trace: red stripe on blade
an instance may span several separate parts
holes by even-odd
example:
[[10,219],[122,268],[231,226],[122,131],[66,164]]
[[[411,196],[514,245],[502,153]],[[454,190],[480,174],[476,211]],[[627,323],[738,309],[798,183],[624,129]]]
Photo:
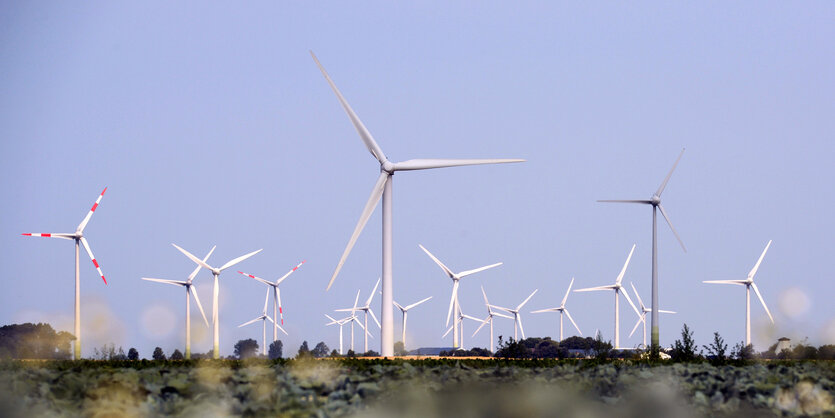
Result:
[[282,315],[283,313],[283,308],[281,307],[279,307],[279,311]]
[[107,282],[104,276],[101,276],[105,284],[107,285]]
[[101,194],[103,196],[105,193],[107,189],[107,187],[105,187]]
[[23,233],[20,235],[27,236],[32,236],[32,234],[30,233]]
[[96,209],[98,205],[98,203],[94,203],[94,204],[91,209],[91,212],[94,212]]
[[99,268],[99,265],[95,259],[92,259],[92,261],[96,268]]

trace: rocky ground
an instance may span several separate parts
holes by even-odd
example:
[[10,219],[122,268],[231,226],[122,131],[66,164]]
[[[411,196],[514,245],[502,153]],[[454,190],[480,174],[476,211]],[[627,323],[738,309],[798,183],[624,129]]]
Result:
[[174,415],[199,417],[248,415],[317,416],[431,416],[470,417],[495,416],[522,417],[553,416],[662,416],[666,417],[812,415],[835,416],[835,364],[828,362],[775,363],[716,367],[706,364],[670,364],[654,366],[639,363],[541,362],[482,360],[417,361],[311,360],[274,363],[263,361],[241,362],[136,362],[102,363],[98,362],[0,363],[0,416],[81,416],[104,417]]

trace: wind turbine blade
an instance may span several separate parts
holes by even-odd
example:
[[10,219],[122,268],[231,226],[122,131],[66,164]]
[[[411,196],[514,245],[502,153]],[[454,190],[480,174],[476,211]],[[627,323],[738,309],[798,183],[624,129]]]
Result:
[[206,325],[209,327],[209,323],[206,316],[201,303],[198,296],[196,287],[193,284],[189,286],[189,293],[193,296]]
[[371,315],[375,322],[378,326],[378,328],[381,328],[381,325],[379,321],[371,309],[368,309],[368,311]]
[[358,222],[330,280],[326,289],[329,290],[342,267],[347,257],[379,201],[383,193],[385,184],[389,176],[388,172],[382,171],[376,183],[362,212]]
[[277,300],[280,319],[280,322],[282,326],[284,324],[283,317],[283,307],[281,299],[281,293],[280,289],[277,285],[274,289],[275,289],[275,295]]
[[[487,306],[494,308],[495,309],[503,310],[509,313],[513,313],[514,311],[508,308],[502,307],[495,305],[490,304],[490,305]],[[494,313],[494,315],[498,315],[498,313]]]
[[684,153],[685,149],[683,148],[677,159],[668,174],[663,181],[659,187],[655,194],[660,197],[664,190],[676,167]]
[[522,320],[521,315],[517,315],[517,320],[521,335],[523,340],[526,339],[522,323]]
[[640,316],[641,314],[638,310],[634,303],[633,303],[626,290],[627,289],[623,289],[623,294],[626,298],[636,315]]
[[342,308],[340,309],[334,309],[335,312],[351,312],[357,310],[353,308]]
[[743,285],[747,282],[743,280],[711,280],[709,281],[703,281],[703,283],[718,284],[728,284],[739,285]]
[[419,246],[437,265],[441,267],[444,272],[451,278],[452,278],[456,275],[438,259],[424,247],[420,244],[419,245]]
[[616,280],[616,284],[620,284],[622,280],[624,275],[635,249],[636,245],[637,244],[633,244],[633,246],[623,267]]
[[660,310],[657,312],[662,313],[675,314],[678,312],[666,310]]
[[581,336],[583,335],[581,331],[571,316],[567,309],[564,311],[567,316],[572,324]]
[[639,315],[638,321],[636,323],[629,335],[629,337],[630,339],[641,323],[645,321],[645,315]]
[[483,320],[482,323],[475,331],[472,335],[472,337],[476,337],[474,336],[487,324],[489,319],[490,319],[490,316],[489,316]]
[[249,258],[257,254],[263,250],[261,249],[260,249],[244,255],[243,255],[232,260],[231,260],[218,269],[218,270],[222,271]]
[[663,207],[663,205],[659,204],[658,207],[662,215],[670,227],[672,231],[682,247],[685,252],[686,252],[686,248],[677,232],[673,226],[670,220],[668,215]]
[[491,316],[497,316],[509,319],[513,319],[513,317],[497,312],[492,312]]
[[449,306],[447,320],[446,318],[446,323],[447,327],[449,325],[449,321],[452,314],[453,306],[456,299],[459,283],[456,279],[454,282]]
[[750,272],[749,271],[748,278],[754,279],[753,278],[757,271],[764,257],[772,242],[770,239],[763,252],[755,265]]
[[538,291],[538,289],[535,289],[520,305],[519,304],[515,310],[517,311],[517,312],[521,310],[521,309]]
[[393,304],[397,307],[402,311],[406,311],[408,309],[406,309],[399,304],[395,301],[393,299]]
[[311,55],[325,78],[336,95],[346,113],[347,113],[352,123],[369,151],[381,164],[387,161],[383,152],[370,133],[355,113],[332,80],[313,52],[310,51]]
[[289,336],[289,335],[285,329],[280,325],[277,325],[276,323],[277,328],[283,332],[284,334]]
[[597,202],[610,203],[627,203],[646,204],[650,204],[653,202],[650,200],[597,200]]
[[414,303],[410,305],[405,308],[407,310],[411,309],[433,298],[430,296],[418,302]]
[[464,314],[462,314],[462,317],[468,319],[480,322],[484,321],[482,319],[476,318],[472,316]]
[[256,280],[270,286],[276,286],[275,284],[269,281],[253,275],[241,271],[237,271],[238,273]]
[[572,287],[574,282],[574,278],[572,277],[571,281],[567,290],[562,301],[560,306],[562,307],[564,306],[566,302]]
[[215,270],[205,262],[182,248],[173,243],[172,242],[172,246],[173,246],[190,259],[194,262],[203,267],[211,271]]
[[475,165],[492,164],[511,163],[524,162],[524,159],[413,159],[394,164],[394,171],[401,171],[418,170]]
[[83,231],[90,219],[93,214],[94,213],[103,197],[103,196],[107,189],[107,186],[101,193],[88,213],[82,221],[77,228],[78,233]]
[[502,262],[501,262],[493,264],[474,269],[470,270],[464,271],[458,274],[458,278],[462,278],[488,269],[499,266],[503,264]]
[[452,331],[453,327],[449,327],[447,331],[442,335],[442,338],[444,338]]
[[290,271],[280,278],[275,282],[275,285],[279,285],[282,282],[306,262],[306,260],[304,260],[298,264],[291,269]]
[[612,290],[616,288],[616,286],[610,285],[606,285],[604,286],[600,286],[588,288],[578,289],[574,290],[574,292],[582,292],[595,291],[608,290]]
[[91,260],[98,272],[105,284],[108,284],[100,268],[99,264],[95,258],[86,239],[82,236],[80,240],[84,247]]
[[[188,277],[188,282],[190,283],[191,282],[202,267],[202,266],[198,265],[192,272]],[[216,246],[213,246],[209,253],[205,256],[203,260],[204,262],[205,263],[215,250]]]
[[488,308],[488,312],[489,310],[489,305],[490,305],[482,284],[481,289],[483,296],[484,301]]
[[760,293],[756,284],[752,283],[751,285],[753,288],[770,319],[773,325],[774,321],[773,318],[770,312],[765,303],[763,298]]
[[74,239],[72,234],[58,233],[22,233],[21,235],[25,236],[40,237],[45,237],[58,238],[70,240]]
[[630,282],[630,284],[637,298],[640,305],[642,312],[645,308],[645,306],[642,301],[639,294],[636,289],[633,282]]
[[262,317],[259,317],[244,323],[238,326],[238,327],[242,327],[253,323],[257,321],[262,320]]
[[554,308],[549,308],[532,311],[530,312],[533,313],[541,313],[554,312],[558,312],[563,308],[556,307]]
[[326,314],[323,314],[332,322],[326,325],[336,324],[338,321],[332,317]]
[[271,323],[275,324],[275,322],[270,316],[266,315],[264,317],[265,319],[270,321]]
[[360,290],[358,289],[354,304],[352,309],[351,311],[353,317],[355,312],[357,307],[359,295],[360,295]]
[[267,288],[267,291],[265,297],[265,303],[263,309],[263,314],[266,315],[267,311],[268,303],[270,292],[271,289]]
[[376,291],[380,283],[381,278],[378,278],[378,280],[375,285],[369,297],[366,301],[364,307],[369,307],[372,301],[372,300],[376,293]]
[[141,278],[143,280],[162,283],[167,284],[179,286],[183,286],[187,284],[186,282],[165,279],[149,278],[143,278],[145,277]]

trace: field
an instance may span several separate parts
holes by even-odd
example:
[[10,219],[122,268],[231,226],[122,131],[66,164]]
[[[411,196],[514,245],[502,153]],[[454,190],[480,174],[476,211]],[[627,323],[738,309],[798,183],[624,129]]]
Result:
[[488,416],[529,417],[562,415],[573,416],[735,416],[814,415],[835,416],[835,364],[831,362],[777,362],[715,367],[706,363],[649,365],[630,361],[601,363],[589,361],[514,360],[343,360],[228,361],[191,361],[169,362],[139,361],[108,362],[30,361],[0,362],[0,410],[3,416],[79,416],[102,417],[175,415],[191,417],[248,415],[253,416],[430,416],[473,417]]

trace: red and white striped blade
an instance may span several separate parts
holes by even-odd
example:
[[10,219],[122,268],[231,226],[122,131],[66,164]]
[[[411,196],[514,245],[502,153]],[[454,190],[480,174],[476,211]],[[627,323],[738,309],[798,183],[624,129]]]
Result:
[[280,284],[283,281],[288,277],[306,262],[306,260],[303,260],[302,262],[295,266],[287,273],[276,281],[276,285]]
[[60,233],[23,233],[20,235],[27,236],[38,237],[42,237],[59,238],[71,240],[72,239],[72,234]]
[[259,277],[240,271],[238,271],[238,273],[256,280],[268,285],[273,286],[273,283]]
[[101,193],[99,197],[98,197],[88,213],[83,220],[79,225],[77,229],[79,232],[83,232],[83,231],[90,219],[93,214],[94,213],[103,197],[103,196],[107,189],[107,186]]
[[275,288],[277,299],[281,325],[284,325],[283,314],[283,310],[281,301],[280,290],[277,286]]
[[91,260],[105,284],[107,284],[106,280],[98,263],[93,254],[87,241],[83,236],[80,241],[83,245]]

